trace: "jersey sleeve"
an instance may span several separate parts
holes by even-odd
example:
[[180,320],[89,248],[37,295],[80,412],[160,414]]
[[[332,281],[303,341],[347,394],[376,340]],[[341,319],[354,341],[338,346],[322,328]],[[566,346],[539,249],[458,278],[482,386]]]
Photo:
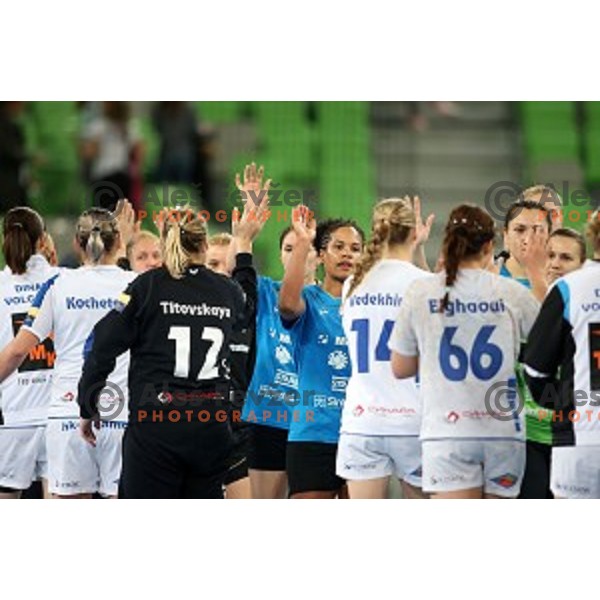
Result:
[[258,294],[257,289],[257,276],[256,271],[253,265],[253,259],[252,254],[246,253],[240,253],[236,255],[236,264],[231,278],[240,286],[244,293],[245,297],[245,317],[247,321],[247,327],[252,324],[256,316],[257,298]]
[[54,324],[54,285],[59,275],[57,274],[42,285],[32,303],[21,329],[28,331],[37,337],[40,341],[44,340],[52,333]]
[[529,336],[531,330],[540,312],[540,304],[533,294],[524,289],[520,285],[520,297],[519,297],[521,317],[519,321],[520,336],[522,341],[526,342]]
[[390,337],[389,346],[392,351],[405,356],[416,356],[419,354],[418,349],[418,343],[414,323],[414,312],[413,308],[414,300],[414,296],[409,288],[402,302],[398,316],[395,323],[394,328]]
[[78,400],[80,407],[80,414],[82,418],[92,418],[97,412],[97,406],[99,393],[105,386],[108,375],[114,370],[117,358],[131,347],[137,335],[139,317],[138,312],[141,305],[141,298],[145,297],[137,282],[133,282],[119,297],[116,307],[101,319],[95,326],[91,335],[86,342],[84,366],[78,388]]
[[525,379],[535,401],[545,407],[545,401],[556,396],[555,394],[547,394],[547,385],[556,386],[556,375],[562,360],[563,351],[571,329],[568,319],[568,286],[563,282],[559,282],[550,292],[544,301],[541,310],[530,331],[524,357],[524,363]]

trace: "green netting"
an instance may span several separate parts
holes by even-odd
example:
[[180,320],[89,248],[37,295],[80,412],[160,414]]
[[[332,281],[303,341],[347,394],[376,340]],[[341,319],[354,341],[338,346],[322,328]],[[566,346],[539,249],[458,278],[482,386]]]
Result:
[[235,122],[241,119],[243,112],[243,103],[238,101],[203,101],[195,103],[199,118],[203,121],[215,124],[230,123]]
[[524,129],[524,143],[526,154],[529,160],[530,164],[539,164],[546,161],[558,160],[579,162],[579,156],[578,137],[575,128],[569,129],[544,129],[542,130]]

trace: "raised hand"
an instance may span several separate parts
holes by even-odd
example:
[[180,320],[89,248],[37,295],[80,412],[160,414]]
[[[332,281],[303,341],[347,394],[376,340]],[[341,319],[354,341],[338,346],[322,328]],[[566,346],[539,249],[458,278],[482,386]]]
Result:
[[232,234],[238,243],[252,243],[256,238],[264,226],[270,215],[268,194],[271,183],[270,179],[263,185],[264,170],[262,166],[256,171],[256,164],[246,165],[244,173],[244,185],[240,183],[239,174],[236,174],[236,185],[242,193],[244,204],[241,215],[237,206],[232,213]]
[[305,242],[311,245],[316,235],[316,222],[310,209],[304,205],[298,205],[292,212],[292,225],[293,229],[296,234],[298,242]]
[[244,177],[242,182],[239,174],[236,174],[235,179],[236,186],[241,193],[242,202],[246,203],[251,199],[255,207],[259,207],[267,194],[271,183],[269,179],[263,187],[264,167],[260,166],[257,171],[256,163],[251,163],[244,168]]
[[425,222],[423,222],[421,208],[421,199],[417,196],[411,199],[407,195],[406,199],[411,201],[415,215],[416,224],[415,231],[416,235],[415,246],[423,246],[428,240],[431,232],[431,228],[435,218],[435,214],[430,214],[427,218]]
[[121,244],[126,247],[133,237],[136,231],[136,227],[135,212],[130,202],[126,199],[123,199],[118,202],[115,212],[116,212],[116,219],[121,240]]

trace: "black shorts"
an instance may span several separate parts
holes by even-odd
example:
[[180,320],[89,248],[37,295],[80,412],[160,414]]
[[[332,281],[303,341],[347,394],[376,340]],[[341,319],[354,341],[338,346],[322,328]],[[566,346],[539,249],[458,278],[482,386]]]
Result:
[[245,478],[248,477],[248,456],[250,441],[250,432],[248,427],[233,430],[233,441],[234,445],[231,452],[228,462],[229,467],[225,475],[224,484],[228,485]]
[[232,436],[229,424],[212,421],[207,423],[163,422],[130,423],[123,438],[123,462],[119,496],[126,499],[165,498],[223,498],[223,481],[232,447]]
[[552,456],[552,446],[528,440],[526,443],[526,462],[525,471],[520,492],[519,499],[551,499],[554,497],[550,488],[551,458]]
[[340,491],[346,481],[336,475],[337,444],[309,442],[289,442],[287,452],[287,471],[289,490],[290,495],[305,492],[315,492],[319,491],[328,492]]
[[249,424],[248,431],[250,432],[248,454],[248,468],[251,469],[265,471],[280,471],[284,472],[286,469],[286,461],[288,430],[265,425]]

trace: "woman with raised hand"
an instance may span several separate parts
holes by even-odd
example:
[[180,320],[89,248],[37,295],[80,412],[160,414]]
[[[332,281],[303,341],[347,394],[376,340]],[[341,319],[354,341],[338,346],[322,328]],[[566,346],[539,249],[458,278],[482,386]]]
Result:
[[[36,480],[41,478],[45,481],[47,477],[46,442],[46,428],[55,356],[53,340],[46,337],[28,353],[17,371],[3,382],[0,389],[0,498],[17,498]],[[35,211],[26,207],[17,207],[8,211],[3,221],[3,254],[10,271],[0,274],[0,346],[5,347],[14,339],[23,323],[36,293],[48,279],[57,274],[59,270],[49,264],[45,254],[52,256],[52,247],[48,245],[48,237],[42,217]]]
[[[292,222],[297,239],[279,293],[279,312],[284,325],[291,330],[295,340],[298,378],[297,401],[292,409],[287,451],[287,470],[290,497],[298,499],[323,499],[339,497],[343,494],[345,481],[336,474],[336,459],[342,406],[350,373],[350,361],[340,313],[342,286],[352,273],[361,253],[364,240],[363,232],[354,221],[343,219],[332,219],[316,225],[305,205],[294,210]],[[322,285],[305,286],[305,275],[307,259],[314,246],[324,267],[324,279]]]
[[246,201],[241,216],[237,208],[232,214],[232,234],[217,234],[209,238],[205,264],[210,270],[234,279],[241,287],[245,293],[248,322],[247,326],[233,331],[229,345],[230,353],[229,357],[231,386],[229,397],[231,402],[230,411],[234,445],[228,462],[229,466],[224,478],[225,494],[226,499],[248,499],[253,497],[249,475],[248,458],[250,447],[250,425],[240,419],[247,390],[254,371],[256,351],[257,276],[253,264],[253,243],[261,231],[268,217],[268,193],[270,180],[262,188],[262,168],[257,172],[253,164],[246,167],[243,186],[238,182],[238,186],[243,192],[253,188],[255,183],[259,183],[259,189],[264,192],[259,204]]
[[600,498],[600,415],[598,399],[600,390],[600,327],[598,323],[600,284],[600,217],[597,210],[588,224],[587,236],[593,248],[593,259],[557,280],[548,294],[530,334],[524,359],[526,381],[535,401],[544,408],[554,411],[551,420],[551,447],[550,486],[554,497],[574,499]]
[[136,275],[119,269],[116,263],[133,233],[134,212],[128,202],[120,202],[116,216],[105,209],[94,208],[84,212],[78,220],[74,242],[81,253],[83,266],[74,270],[64,270],[44,283],[33,301],[24,324],[15,338],[0,354],[0,380],[4,381],[36,347],[52,335],[56,356],[46,434],[49,490],[56,498],[90,498],[95,492],[107,497],[116,497],[121,465],[121,442],[126,423],[126,417],[128,356],[122,356],[110,378],[110,386],[103,398],[103,420],[96,447],[89,446],[79,436],[79,408],[77,402],[77,386],[82,370],[86,342],[95,324],[116,304],[119,294]]
[[495,231],[493,219],[477,206],[461,205],[453,210],[446,227],[442,252],[445,270],[432,277],[416,280],[405,293],[390,343],[393,373],[400,378],[414,377],[419,371],[423,414],[421,432],[423,467],[423,490],[436,498],[513,498],[518,495],[525,466],[524,425],[517,402],[515,368],[522,341],[526,338],[539,310],[538,302],[526,288],[488,270],[492,260]]
[[128,349],[131,353],[131,367],[129,371],[129,424],[123,441],[123,466],[120,495],[125,498],[223,498],[223,478],[227,469],[232,443],[228,414],[230,384],[228,374],[229,345],[234,328],[247,326],[244,295],[239,286],[227,278],[206,268],[207,231],[204,220],[187,208],[171,211],[161,223],[164,265],[141,274],[120,297],[120,303],[94,328],[94,342],[85,364],[79,385],[79,400],[81,407],[81,431],[91,445],[98,443],[92,424],[98,417],[98,391],[104,386],[117,358]]
[[346,392],[337,457],[337,474],[348,481],[349,498],[387,498],[390,476],[400,479],[405,498],[421,498],[421,445],[418,438],[421,424],[421,405],[415,378],[400,380],[394,378],[390,366],[391,354],[388,343],[404,294],[412,282],[432,275],[413,265],[418,217],[410,200],[390,198],[379,202],[373,210],[372,232],[353,275],[346,282],[343,295],[342,320],[349,347],[352,369]]

